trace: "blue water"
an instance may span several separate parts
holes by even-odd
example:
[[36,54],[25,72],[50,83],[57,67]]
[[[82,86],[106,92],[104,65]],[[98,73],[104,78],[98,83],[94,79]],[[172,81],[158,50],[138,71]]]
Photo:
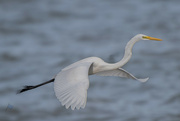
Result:
[[[180,6],[179,8],[180,1],[176,0],[115,0],[43,0],[30,0],[26,1],[20,0],[0,0],[0,95],[0,121],[58,121],[114,121],[180,121],[180,65],[180,47]],[[28,92],[17,95],[16,91],[26,85],[35,85],[51,79],[55,75],[63,68],[76,61],[91,56],[97,56],[103,59],[107,62],[117,62],[123,57],[125,44],[126,45],[130,38],[139,33],[163,39],[164,41],[160,42],[152,41],[141,41],[136,44],[133,49],[133,56],[129,62],[123,68],[140,78],[151,77],[147,83],[142,83],[129,79],[114,77],[108,77],[90,76],[90,86],[88,90],[88,97],[85,109],[71,111],[70,109],[66,110],[55,97],[52,84],[47,85]]]

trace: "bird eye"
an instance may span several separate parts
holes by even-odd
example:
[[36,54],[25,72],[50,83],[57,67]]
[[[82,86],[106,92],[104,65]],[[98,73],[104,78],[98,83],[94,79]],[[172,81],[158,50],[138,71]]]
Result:
[[142,36],[143,39],[147,39],[147,37],[146,36]]

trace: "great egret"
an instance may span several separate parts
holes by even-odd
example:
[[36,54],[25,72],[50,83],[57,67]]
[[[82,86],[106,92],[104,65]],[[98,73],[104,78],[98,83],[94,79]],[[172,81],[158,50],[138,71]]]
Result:
[[139,79],[132,75],[132,74],[121,68],[124,65],[128,62],[132,55],[132,49],[134,44],[140,40],[150,40],[163,41],[160,39],[148,36],[141,34],[137,34],[139,35],[134,36],[127,44],[125,48],[125,52],[124,56],[122,60],[118,62],[113,64],[104,62],[103,60],[97,57],[91,57],[83,59],[72,64],[68,66],[63,69],[52,79],[44,83],[34,86],[25,86],[21,91],[20,89],[19,93],[36,88],[45,84],[52,82],[54,82],[54,89],[56,97],[57,97],[64,107],[64,104],[67,110],[70,106],[72,110],[77,109],[83,108],[86,106],[87,96],[87,90],[89,86],[89,82],[88,75],[92,75],[94,74],[102,76],[116,76],[129,78],[140,81],[141,82],[145,82],[150,78],[140,79]]

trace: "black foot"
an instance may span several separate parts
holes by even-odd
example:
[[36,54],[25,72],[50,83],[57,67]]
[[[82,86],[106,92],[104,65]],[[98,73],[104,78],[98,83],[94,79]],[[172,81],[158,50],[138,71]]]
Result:
[[24,86],[24,88],[18,91],[17,94],[30,90],[35,88],[37,86]]

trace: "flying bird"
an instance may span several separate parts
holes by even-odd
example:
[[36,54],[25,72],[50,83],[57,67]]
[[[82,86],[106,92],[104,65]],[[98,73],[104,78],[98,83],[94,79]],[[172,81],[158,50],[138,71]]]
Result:
[[163,41],[160,39],[141,34],[139,34],[135,36],[126,44],[125,51],[123,58],[119,62],[115,63],[107,63],[100,58],[98,57],[89,57],[76,62],[68,66],[63,69],[52,79],[38,85],[32,86],[26,86],[17,93],[21,93],[41,86],[47,84],[51,82],[54,82],[54,88],[55,94],[58,99],[64,107],[65,106],[67,110],[70,106],[73,111],[76,107],[76,109],[85,108],[87,100],[87,91],[89,87],[89,80],[88,76],[91,75],[110,76],[115,76],[129,78],[142,82],[146,82],[149,78],[139,79],[132,75],[132,74],[121,68],[124,65],[129,61],[132,55],[132,49],[135,43],[141,40],[150,40]]

